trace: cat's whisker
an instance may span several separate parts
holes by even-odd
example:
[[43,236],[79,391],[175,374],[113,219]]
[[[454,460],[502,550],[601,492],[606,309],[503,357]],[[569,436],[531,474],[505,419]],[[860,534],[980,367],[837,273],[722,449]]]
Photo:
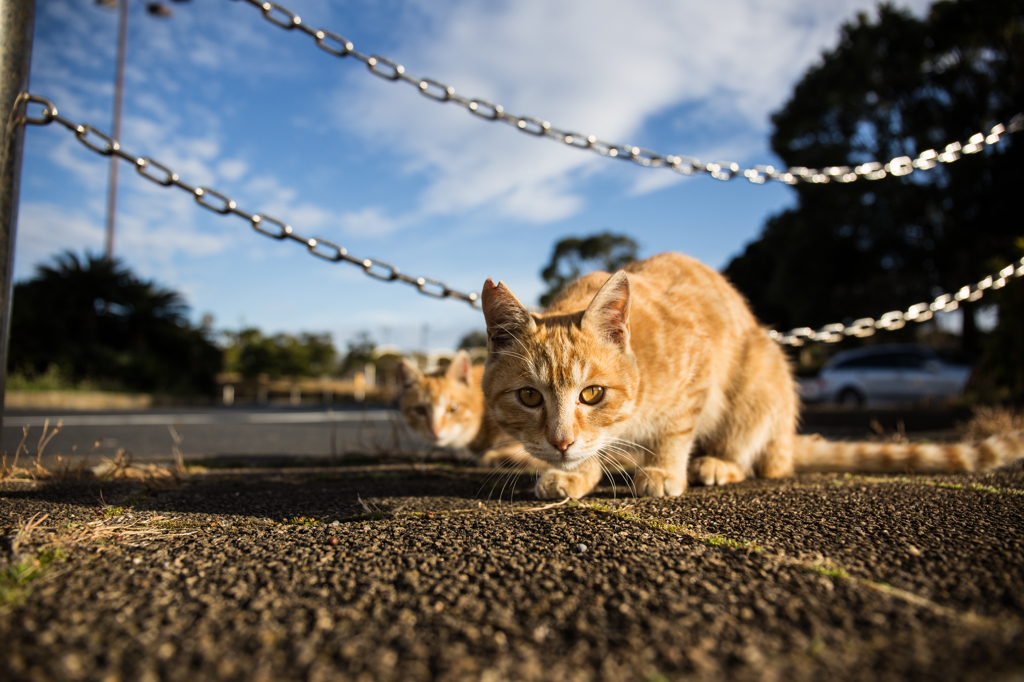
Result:
[[[514,478],[518,476],[519,472],[520,474],[522,469],[518,468],[517,469],[508,471],[504,477],[504,482],[498,497],[500,503],[503,499],[505,490],[508,485],[513,482]],[[511,504],[514,500],[515,485],[514,484],[510,492],[509,503]]]
[[528,351],[529,350],[523,341],[521,340],[514,334],[505,326],[497,323],[496,327],[497,326],[507,333],[510,337],[522,346],[524,350]]
[[[638,463],[634,460],[635,471],[640,473],[647,477],[649,480],[653,480],[649,474],[644,470],[643,466]],[[611,445],[605,445],[604,447],[616,450],[624,455],[628,456],[629,452],[617,446]],[[633,496],[638,497],[635,485],[637,475],[635,472],[632,478],[633,484]],[[615,440],[621,440],[620,438]]]
[[609,479],[613,488],[613,497],[615,494],[615,484],[613,479],[611,473],[605,465],[606,456],[598,450],[593,456],[601,471],[602,475],[601,481],[606,477]]
[[[534,374],[537,374],[535,364],[532,358],[529,358],[522,355],[514,354],[508,351],[495,351],[496,354],[505,353],[521,358],[530,368]],[[507,333],[510,337],[518,343],[526,353],[529,353],[529,349],[524,342],[503,325],[498,324],[497,326]]]
[[637,497],[636,490],[633,482],[633,478],[626,470],[622,463],[612,458],[612,463],[623,475],[626,481],[626,485],[627,485],[634,498]]
[[[498,498],[500,502],[503,498],[505,489],[513,482],[516,477],[529,472],[530,468],[528,462],[518,462],[514,461],[499,467],[485,477],[480,490],[492,476],[498,475],[497,481],[493,485],[488,497],[489,500],[500,482],[501,486]],[[510,494],[509,502],[513,501],[515,488],[514,484]],[[525,454],[525,450],[515,454]]]
[[[598,455],[605,458],[609,463],[620,471],[625,477],[627,488],[635,499],[637,496],[636,488],[633,484],[632,479],[621,464],[621,463],[606,453],[599,451]],[[613,483],[613,492],[614,490],[614,481]]]
[[491,499],[494,489],[508,476],[510,471],[514,473],[520,473],[523,465],[514,462],[506,465],[504,464],[494,468],[485,475],[482,480],[477,492],[477,496],[479,497],[483,489],[492,478],[498,477],[493,483],[491,491],[488,496],[488,499]]
[[605,466],[605,461],[611,463],[611,459],[604,452],[599,451],[595,454],[598,459],[598,463],[604,475],[606,475],[610,482],[613,489],[613,499],[617,499],[617,487],[614,478],[614,473]]
[[[488,452],[505,446],[521,444],[514,440],[510,440],[508,441],[498,442],[482,450],[476,455],[475,454],[474,459],[479,459]],[[519,452],[515,453],[514,457],[523,454],[527,454],[524,448]]]
[[496,468],[489,472],[482,480],[477,492],[477,498],[481,495],[484,488],[490,483],[490,489],[487,496],[488,500],[492,499],[495,490],[504,478],[505,473],[505,469],[503,468]]
[[516,480],[520,476],[529,472],[530,468],[528,463],[518,463],[508,477],[508,482],[513,485],[510,495],[509,502],[513,502]]
[[634,441],[631,441],[616,437],[608,439],[612,442],[633,447],[641,450],[653,456],[655,453],[651,450],[645,447]]
[[490,351],[496,355],[507,355],[513,357],[522,359],[525,362],[529,363],[530,361],[529,359],[521,354],[510,351]]

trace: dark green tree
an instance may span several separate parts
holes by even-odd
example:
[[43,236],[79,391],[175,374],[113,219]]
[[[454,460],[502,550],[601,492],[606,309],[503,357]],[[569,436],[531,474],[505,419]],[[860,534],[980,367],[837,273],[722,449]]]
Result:
[[[1014,255],[1013,240],[1023,234],[1020,187],[1024,186],[1024,145],[1008,132],[997,145],[929,170],[872,181],[796,185],[797,205],[769,219],[760,237],[728,265],[726,273],[745,295],[763,322],[777,327],[812,326],[900,309],[984,277],[993,262],[1008,262]],[[1024,0],[962,0],[936,2],[923,20],[883,3],[875,20],[863,14],[842,27],[838,46],[807,72],[784,107],[773,116],[772,148],[788,166],[822,167],[858,164],[902,156],[915,157],[927,148],[942,152],[948,143],[962,141],[1024,111]],[[963,338],[964,350],[975,356],[982,345],[967,305]]]
[[238,372],[249,379],[264,374],[274,378],[285,376],[323,376],[335,374],[337,370],[337,354],[329,334],[317,334],[303,333],[297,336],[282,333],[269,337],[256,328],[245,328],[236,333],[227,333],[228,341],[225,353],[225,367],[227,371]]
[[9,358],[9,371],[36,376],[55,366],[73,382],[89,381],[107,386],[134,390],[185,393],[208,392],[213,389],[215,373],[220,370],[221,354],[202,328],[192,326],[187,318],[188,308],[179,294],[137,277],[122,263],[87,254],[83,260],[70,251],[55,257],[52,264],[38,266],[35,277],[14,287]]
[[548,306],[559,292],[569,283],[590,272],[600,270],[612,273],[636,260],[638,247],[635,241],[629,237],[608,232],[604,232],[587,237],[579,238],[574,237],[563,239],[557,243],[547,266],[542,270],[541,275],[549,289],[540,297],[541,306]]
[[480,347],[486,348],[487,344],[487,339],[486,332],[479,330],[475,330],[468,333],[459,341],[458,349],[468,349]]
[[377,344],[372,338],[369,332],[361,331],[356,334],[355,338],[347,342],[347,352],[340,371],[344,373],[352,369],[362,370],[365,365],[374,360],[373,354]]

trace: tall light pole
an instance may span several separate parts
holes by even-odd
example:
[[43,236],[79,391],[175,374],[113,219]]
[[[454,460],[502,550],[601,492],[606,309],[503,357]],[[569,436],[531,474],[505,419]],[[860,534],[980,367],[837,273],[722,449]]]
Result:
[[[115,93],[112,132],[113,139],[120,141],[124,90],[124,72],[127,42],[128,13],[129,0],[96,0],[97,4],[109,8],[117,7],[119,14],[115,82]],[[113,261],[113,251],[117,197],[119,157],[112,154],[110,164],[106,229],[105,256],[108,261]],[[165,4],[157,2],[151,2],[146,5],[147,11],[150,15],[163,18],[171,17],[172,12]],[[184,0],[174,0],[180,2]]]
[[[114,103],[112,135],[115,140],[121,140],[121,122],[123,106],[124,71],[127,36],[128,12],[128,0],[117,0],[119,16],[118,27],[118,38],[116,62]],[[112,155],[110,161],[105,248],[105,256],[108,261],[113,261],[113,249],[116,209],[119,157]]]

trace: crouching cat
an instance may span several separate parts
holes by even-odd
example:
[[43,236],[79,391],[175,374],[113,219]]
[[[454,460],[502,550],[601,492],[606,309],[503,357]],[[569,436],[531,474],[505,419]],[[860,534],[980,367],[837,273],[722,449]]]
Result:
[[797,437],[798,399],[791,370],[782,350],[758,324],[744,299],[723,276],[686,255],[666,253],[632,264],[614,274],[594,272],[566,286],[544,314],[530,313],[505,285],[486,280],[481,301],[487,323],[488,349],[483,388],[492,417],[503,430],[521,441],[530,454],[551,465],[539,478],[535,491],[540,498],[582,497],[602,478],[602,461],[625,450],[642,451],[646,460],[633,479],[637,494],[657,497],[682,495],[689,482],[720,486],[754,476],[773,478],[793,475],[795,471],[947,472],[985,470],[1024,455],[1024,434],[990,438],[975,445],[906,445],[828,442],[818,437]]
[[400,410],[411,429],[426,440],[437,446],[458,449],[465,448],[485,466],[496,466],[507,463],[544,467],[544,463],[531,459],[522,446],[498,427],[488,413],[481,387],[482,366],[473,366],[467,351],[460,350],[447,368],[425,373],[404,358],[398,365],[398,374],[403,390],[400,400]]

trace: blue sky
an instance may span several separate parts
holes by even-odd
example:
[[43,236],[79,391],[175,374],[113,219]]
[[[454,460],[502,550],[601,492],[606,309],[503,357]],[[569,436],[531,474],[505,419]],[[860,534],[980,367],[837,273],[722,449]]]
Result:
[[[409,274],[437,278],[460,290],[478,292],[485,278],[503,279],[523,301],[534,304],[544,288],[539,275],[558,239],[609,230],[636,238],[644,256],[675,249],[721,268],[757,234],[766,218],[794,201],[788,186],[690,177],[598,156],[475,117],[457,105],[433,103],[407,84],[376,78],[361,62],[321,52],[307,35],[274,27],[248,2],[214,0],[172,3],[172,19],[151,18],[141,0],[131,0],[122,147],[170,166],[187,183],[209,187],[234,198],[242,209],[278,217],[303,234],[337,242],[354,254],[388,261]],[[783,104],[802,73],[836,42],[840,23],[874,7],[868,0],[739,0],[666,2],[587,0],[493,2],[287,0],[305,24],[343,35],[360,51],[403,63],[408,73],[446,83],[465,95],[502,104],[508,111],[550,121],[554,126],[669,153],[743,164],[779,163],[768,149],[769,115]],[[207,212],[183,191],[155,186],[122,164],[115,253],[139,274],[184,293],[196,319],[212,313],[217,329],[257,326],[269,333],[330,332],[340,348],[359,331],[410,350],[420,347],[424,324],[432,348],[453,346],[464,333],[484,327],[481,314],[464,303],[428,299],[403,284],[373,281],[354,266],[316,260],[301,245],[261,237],[243,219]],[[19,280],[62,250],[103,252],[108,160],[86,149],[64,128],[54,125],[27,130],[15,267]],[[86,0],[38,0],[31,91],[53,100],[64,117],[110,131],[117,15]],[[911,0],[897,3],[921,14],[929,3]]]

